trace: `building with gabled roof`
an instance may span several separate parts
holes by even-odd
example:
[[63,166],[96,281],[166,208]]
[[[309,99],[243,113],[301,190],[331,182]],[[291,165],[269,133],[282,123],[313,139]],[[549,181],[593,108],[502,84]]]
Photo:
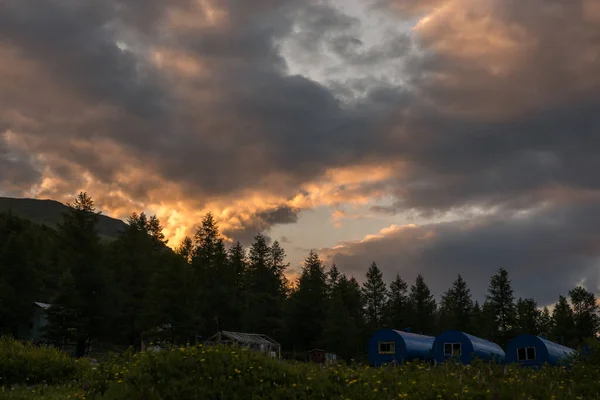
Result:
[[277,342],[268,336],[263,334],[237,332],[229,331],[219,331],[208,339],[204,344],[221,344],[230,345],[235,344],[240,346],[249,348],[253,350],[265,352],[279,359],[281,355],[281,345]]

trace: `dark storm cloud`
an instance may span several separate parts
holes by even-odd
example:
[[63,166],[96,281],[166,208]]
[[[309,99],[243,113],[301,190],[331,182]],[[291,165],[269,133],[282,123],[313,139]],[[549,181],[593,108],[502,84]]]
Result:
[[[40,127],[25,132],[37,136],[33,152],[54,151],[89,169],[93,176],[103,181],[109,180],[120,168],[100,168],[93,155],[79,151],[63,151],[64,143],[76,137],[94,142],[99,138],[109,138],[125,147],[134,158],[153,166],[164,179],[180,182],[190,194],[227,194],[245,186],[251,187],[274,170],[287,174],[293,187],[319,174],[327,167],[345,165],[360,159],[365,147],[378,146],[367,135],[371,130],[373,116],[366,112],[345,110],[325,87],[302,77],[288,77],[283,74],[284,65],[275,45],[275,39],[289,31],[288,10],[295,2],[258,2],[251,7],[245,2],[227,1],[230,22],[224,27],[174,30],[173,34],[144,38],[154,46],[180,52],[207,67],[208,76],[183,77],[166,75],[133,51],[121,51],[115,43],[123,32],[118,29],[122,21],[139,22],[141,33],[146,25],[125,13],[113,3],[99,3],[89,7],[74,3],[48,2],[41,9],[28,2],[12,1],[5,4],[0,23],[0,32],[3,44],[19,49],[15,56],[31,61],[50,86],[37,96],[45,96],[45,104],[35,104],[26,89],[35,90],[35,81],[13,82],[12,91],[18,95],[1,100],[5,104],[37,119]],[[164,23],[155,9],[150,15],[152,19]],[[20,130],[17,122],[9,121],[9,128]],[[52,104],[53,96],[59,97],[60,108]],[[129,31],[135,31],[139,26],[128,26]]]
[[398,273],[407,281],[412,282],[418,273],[422,273],[433,292],[439,295],[448,288],[459,272],[467,280],[475,298],[481,301],[484,297],[491,276],[501,267],[508,269],[516,296],[533,297],[542,305],[553,303],[560,294],[565,294],[582,281],[590,290],[597,291],[600,285],[600,229],[600,206],[596,202],[549,208],[526,215],[504,214],[478,218],[472,220],[401,228],[386,233],[377,238],[355,243],[346,243],[343,249],[331,249],[323,251],[338,267],[362,280],[367,266],[375,260],[384,273],[385,279],[390,280]]
[[[150,192],[159,192],[161,205],[233,197],[253,189],[288,198],[330,168],[378,162],[403,164],[394,177],[379,184],[398,198],[391,211],[445,212],[470,206],[499,209],[502,216],[546,202],[565,216],[557,223],[545,212],[523,220],[513,218],[481,220],[479,226],[465,231],[459,223],[435,226],[436,236],[417,258],[406,258],[411,266],[440,274],[437,290],[447,285],[456,271],[482,271],[470,276],[478,288],[498,266],[510,267],[518,289],[549,268],[548,293],[563,292],[579,277],[594,278],[591,259],[597,256],[596,225],[589,224],[597,210],[576,201],[600,189],[597,171],[600,166],[600,12],[594,17],[594,1],[493,1],[460,0],[429,2],[390,0],[386,3],[401,14],[400,21],[431,11],[433,2],[440,9],[410,35],[395,36],[375,49],[367,50],[354,33],[358,22],[325,5],[293,0],[233,0],[205,2],[224,13],[223,20],[208,24],[209,13],[193,1],[46,1],[8,0],[0,4],[0,129],[12,131],[19,142],[19,157],[0,152],[0,179],[27,184],[40,180],[23,152],[38,156],[62,183],[56,187],[68,192],[81,183],[84,171],[100,183],[113,184],[129,168],[146,169],[146,173],[119,184],[124,196],[150,202]],[[298,39],[300,53],[328,49],[352,66],[368,67],[377,75],[378,62],[396,60],[406,68],[406,88],[391,87],[371,78],[347,82],[352,90],[361,89],[361,99],[347,105],[338,100],[339,87],[330,88],[301,76],[287,76],[286,61],[280,54],[280,41],[294,35],[294,26],[306,27]],[[233,236],[244,241],[278,223],[296,223],[298,210],[279,208],[253,214]],[[391,265],[399,248],[410,254],[411,237],[406,232],[391,251],[365,245],[361,271],[372,258]],[[160,189],[164,181],[177,186],[180,194]]]
[[[260,233],[267,233],[272,226],[282,224],[292,224],[297,222],[300,210],[284,206],[272,209],[256,213],[249,218],[242,221],[242,227],[237,229],[226,229],[223,233],[234,240],[239,241],[244,245],[248,245],[253,242],[255,236]],[[287,242],[287,238],[282,237],[281,242]]]
[[419,134],[419,138],[403,140],[401,152],[412,161],[411,174],[399,182],[398,202],[392,210],[401,211],[408,208],[426,211],[443,211],[453,207],[476,206],[497,206],[518,209],[552,199],[548,198],[549,192],[558,187],[573,190],[600,190],[600,178],[596,172],[600,166],[600,156],[595,149],[600,148],[600,98],[594,101],[549,109],[505,122],[468,122],[441,116],[431,113],[427,121],[411,121],[415,125],[406,129]]
[[17,196],[30,187],[38,183],[41,177],[40,171],[36,168],[33,161],[30,156],[21,152],[10,148],[2,134],[0,136],[0,195],[13,195]]
[[41,3],[29,1],[9,1],[0,6],[0,41],[16,47],[24,58],[32,59],[42,64],[49,77],[61,84],[75,89],[93,105],[107,103],[121,108],[133,114],[146,117],[159,113],[164,105],[164,92],[159,89],[160,81],[159,76],[153,74],[131,54],[122,51],[116,46],[117,36],[112,24],[116,21],[115,7],[117,2],[100,2],[50,1]]

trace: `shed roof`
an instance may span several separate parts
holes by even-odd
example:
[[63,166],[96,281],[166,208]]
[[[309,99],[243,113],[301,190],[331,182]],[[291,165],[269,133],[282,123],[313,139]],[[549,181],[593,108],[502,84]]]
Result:
[[240,343],[251,344],[257,344],[274,345],[279,346],[280,344],[266,335],[261,334],[249,333],[236,332],[228,331],[220,331],[221,335],[225,337]]
[[49,309],[53,305],[46,303],[38,302],[34,302],[34,304],[40,307],[45,310]]

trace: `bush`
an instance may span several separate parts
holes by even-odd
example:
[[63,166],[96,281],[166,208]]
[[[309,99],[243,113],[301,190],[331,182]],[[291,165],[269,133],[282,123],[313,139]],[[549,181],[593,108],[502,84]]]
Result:
[[56,349],[41,347],[37,347],[29,343],[22,343],[11,338],[4,337],[0,337],[0,386],[6,386],[16,384],[25,384],[30,385],[38,383],[43,383],[54,384],[69,381],[76,378],[81,369],[77,361],[68,355]]

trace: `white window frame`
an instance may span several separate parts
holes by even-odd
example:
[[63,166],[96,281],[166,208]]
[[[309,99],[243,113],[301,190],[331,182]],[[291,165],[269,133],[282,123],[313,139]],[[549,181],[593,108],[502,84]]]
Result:
[[[450,356],[448,357],[458,356],[462,356],[462,343],[458,342],[445,342],[447,343],[443,343],[443,346],[444,356]],[[446,347],[447,345],[451,346],[451,352],[450,354],[446,352]],[[454,352],[454,346],[457,345],[459,350],[457,355]]]
[[[395,342],[389,342],[385,341],[387,342],[378,342],[378,353],[381,354],[395,354]],[[382,351],[381,348],[382,345],[390,345],[390,351]]]
[[[536,348],[533,346],[529,346],[527,347],[521,347],[516,349],[517,357],[517,361],[519,362],[532,361],[537,359],[537,355]],[[525,352],[525,359],[520,359],[519,354],[519,350],[524,350]],[[533,358],[529,358],[528,350],[533,348]]]

